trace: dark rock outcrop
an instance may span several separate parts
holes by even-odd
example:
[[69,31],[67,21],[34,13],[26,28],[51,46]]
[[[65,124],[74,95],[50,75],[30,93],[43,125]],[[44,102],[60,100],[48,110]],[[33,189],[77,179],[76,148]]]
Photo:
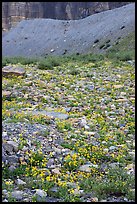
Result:
[[3,30],[8,30],[12,27],[13,27],[20,21],[24,19],[39,18],[47,18],[65,20],[74,20],[83,18],[93,14],[101,12],[107,10],[119,7],[127,4],[131,2],[2,2],[2,26]]

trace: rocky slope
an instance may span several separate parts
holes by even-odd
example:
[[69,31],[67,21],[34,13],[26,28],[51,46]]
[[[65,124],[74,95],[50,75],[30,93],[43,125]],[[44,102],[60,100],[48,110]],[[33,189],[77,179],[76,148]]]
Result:
[[14,26],[20,21],[24,19],[39,18],[43,18],[64,19],[78,19],[86,17],[95,13],[101,12],[102,11],[111,9],[119,7],[129,3],[131,2],[2,2],[2,28],[5,30],[9,29]]
[[85,61],[79,60],[63,62],[60,66],[42,70],[37,67],[37,65],[31,64],[25,66],[21,65],[10,65],[2,69],[3,78],[2,83],[2,160],[3,171],[2,186],[2,198],[3,202],[86,202],[135,202],[135,98],[135,61],[122,62],[96,59],[94,63],[87,58]]
[[110,48],[121,39],[125,37],[130,33],[135,31],[135,4],[133,3],[122,7],[92,15],[86,18],[79,20],[65,20],[43,19],[23,20],[13,29],[3,37],[2,42],[2,56],[24,56],[28,57],[33,56],[45,56],[49,54],[54,55],[59,55],[77,53],[99,52],[101,53],[105,51]]

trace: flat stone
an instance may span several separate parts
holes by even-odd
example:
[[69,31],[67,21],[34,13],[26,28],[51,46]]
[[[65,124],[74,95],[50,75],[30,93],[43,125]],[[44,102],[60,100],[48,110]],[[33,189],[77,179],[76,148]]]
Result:
[[9,76],[13,75],[18,76],[24,76],[25,75],[25,71],[24,68],[20,67],[6,66],[2,68],[2,75],[5,76]]
[[127,102],[129,100],[125,98],[119,98],[121,99],[117,99],[116,102]]
[[30,114],[31,113],[33,115],[44,115],[49,116],[54,118],[63,119],[64,119],[64,120],[69,118],[69,115],[67,114],[63,114],[65,113],[50,111],[52,112],[48,111],[34,111],[32,112],[28,111],[26,112]]

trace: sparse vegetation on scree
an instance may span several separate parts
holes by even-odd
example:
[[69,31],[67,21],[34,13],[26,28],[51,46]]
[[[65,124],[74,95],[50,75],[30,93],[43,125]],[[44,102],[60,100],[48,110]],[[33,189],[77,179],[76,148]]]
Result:
[[[60,199],[59,202],[82,202],[111,201],[118,198],[120,202],[125,201],[135,201],[134,157],[135,113],[134,109],[135,105],[134,95],[135,87],[135,70],[132,61],[134,57],[132,55],[120,58],[120,56],[115,58],[113,52],[107,56],[90,54],[84,55],[76,55],[60,57],[51,57],[30,59],[21,57],[17,58],[3,58],[2,62],[2,66],[10,65],[21,66],[25,69],[27,75],[19,77],[15,76],[9,77],[3,76],[2,89],[14,93],[7,98],[2,99],[2,121],[10,126],[13,124],[42,125],[47,128],[41,132],[29,133],[25,136],[25,130],[21,129],[17,137],[11,133],[12,140],[18,143],[18,155],[24,154],[24,160],[20,160],[20,164],[15,168],[11,170],[6,163],[2,162],[2,198],[12,202],[28,202],[44,202],[48,197],[56,199]],[[38,110],[53,111],[69,115],[66,119],[55,118],[45,115],[25,114],[29,110],[33,111]],[[13,197],[14,190],[23,191],[20,198]],[[46,194],[46,198],[38,195],[37,189],[42,189]],[[17,179],[24,181],[24,184],[17,184]],[[14,128],[13,133],[17,130]],[[85,124],[82,120],[86,120]],[[60,143],[56,141],[60,139]],[[27,142],[31,140],[31,143]]]

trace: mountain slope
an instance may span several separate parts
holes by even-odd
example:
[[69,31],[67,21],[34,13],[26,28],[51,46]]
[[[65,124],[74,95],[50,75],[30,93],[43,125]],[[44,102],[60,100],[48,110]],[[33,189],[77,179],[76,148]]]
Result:
[[135,4],[133,3],[128,5],[118,8],[99,13],[80,20],[70,20],[66,21],[64,20],[42,19],[24,20],[19,23],[16,27],[3,36],[2,43],[2,56],[22,56],[29,57],[34,56],[57,55],[69,54],[78,53],[91,53],[89,52],[98,53],[104,53],[107,49],[112,47],[120,38],[123,39],[131,33],[135,31]]

